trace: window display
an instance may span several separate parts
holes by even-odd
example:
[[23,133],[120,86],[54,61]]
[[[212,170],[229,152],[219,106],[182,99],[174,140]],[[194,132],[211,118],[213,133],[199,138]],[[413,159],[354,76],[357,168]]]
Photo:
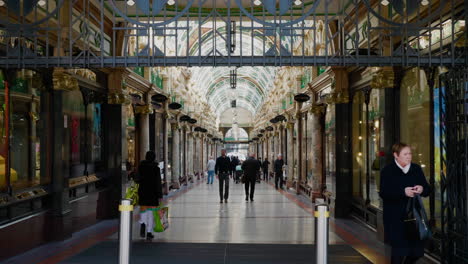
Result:
[[[17,77],[10,87],[10,114],[9,118],[10,142],[10,149],[8,153],[10,157],[10,185],[13,190],[17,190],[50,183],[50,178],[45,175],[41,178],[40,171],[40,165],[41,157],[40,153],[41,147],[40,140],[41,132],[39,128],[40,106],[40,100],[39,93],[36,88],[32,86],[32,76],[37,73],[26,70],[21,70],[16,73]],[[3,74],[0,74],[0,84],[0,119],[0,191],[5,192],[8,188],[7,184],[6,161],[8,149],[6,143],[6,122],[5,87],[3,84]]]

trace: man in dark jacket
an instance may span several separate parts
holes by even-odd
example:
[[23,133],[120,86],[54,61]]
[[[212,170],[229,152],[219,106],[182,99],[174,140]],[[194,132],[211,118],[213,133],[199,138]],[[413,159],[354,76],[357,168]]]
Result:
[[269,163],[268,158],[265,158],[265,159],[262,165],[263,173],[263,178],[265,181],[269,180],[268,172],[269,168],[270,161]]
[[278,189],[278,182],[280,183],[280,187],[282,190],[283,186],[283,168],[284,162],[280,153],[274,163],[275,179],[275,188]]
[[[252,203],[253,201],[254,193],[255,189],[255,185],[257,173],[259,172],[261,166],[259,161],[255,159],[255,154],[252,153],[248,159],[242,164],[242,169],[244,172],[245,181],[245,185],[246,201],[248,201],[249,196],[249,192],[250,194],[250,199]],[[249,186],[250,187],[250,193],[249,191]]]
[[146,238],[149,240],[153,238],[152,232],[154,225],[153,211],[149,209],[158,207],[163,196],[162,184],[161,182],[160,169],[155,161],[156,155],[154,151],[148,151],[144,160],[140,164],[138,168],[138,179],[136,179],[139,184],[138,192],[140,209],[140,223],[141,225],[140,234],[143,238],[146,233]]
[[222,148],[221,152],[221,156],[217,158],[215,168],[215,172],[219,179],[219,185],[220,203],[223,203],[223,198],[225,203],[227,203],[229,194],[229,176],[231,169],[231,160],[226,155],[226,150]]

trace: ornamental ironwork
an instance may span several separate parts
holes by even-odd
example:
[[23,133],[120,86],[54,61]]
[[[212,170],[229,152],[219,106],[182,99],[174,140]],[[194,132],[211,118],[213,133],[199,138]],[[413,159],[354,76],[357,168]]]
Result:
[[464,65],[468,63],[466,22],[468,3],[462,0],[382,1],[359,0],[347,1],[332,0],[298,1],[259,0],[253,1],[230,0],[220,1],[211,0],[163,1],[137,0],[25,0],[19,1],[0,1],[0,67],[13,68],[61,67],[72,68],[179,66],[331,66],[417,66]]

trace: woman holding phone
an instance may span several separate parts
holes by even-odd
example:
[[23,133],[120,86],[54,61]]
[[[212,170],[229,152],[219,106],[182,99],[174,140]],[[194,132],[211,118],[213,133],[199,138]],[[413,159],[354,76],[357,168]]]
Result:
[[413,197],[417,194],[423,197],[427,197],[431,191],[428,183],[420,166],[412,162],[412,155],[410,146],[404,143],[398,143],[393,145],[392,150],[394,161],[382,169],[381,174],[380,196],[383,200],[383,214],[385,241],[391,245],[391,264],[414,263],[424,255],[424,241],[418,240],[410,240],[406,238],[404,224],[403,220],[406,214],[406,208],[409,198]]

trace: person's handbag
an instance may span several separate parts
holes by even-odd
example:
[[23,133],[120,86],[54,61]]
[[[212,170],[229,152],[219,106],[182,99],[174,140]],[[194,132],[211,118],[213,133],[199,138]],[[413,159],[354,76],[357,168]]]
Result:
[[155,232],[163,232],[168,229],[169,225],[168,211],[168,207],[162,205],[154,210],[153,211],[154,220],[155,224],[153,230]]
[[409,198],[406,208],[406,214],[404,219],[405,233],[407,239],[412,241],[419,240],[424,240],[428,239],[433,235],[428,225],[427,216],[422,201],[421,197],[419,195],[415,195],[413,198]]
[[137,205],[139,201],[138,188],[139,190],[139,184],[134,181],[132,181],[132,182],[128,188],[127,188],[125,196],[125,199],[129,199],[132,201],[132,205]]
[[244,173],[241,177],[241,183],[245,183],[246,181],[246,176]]

